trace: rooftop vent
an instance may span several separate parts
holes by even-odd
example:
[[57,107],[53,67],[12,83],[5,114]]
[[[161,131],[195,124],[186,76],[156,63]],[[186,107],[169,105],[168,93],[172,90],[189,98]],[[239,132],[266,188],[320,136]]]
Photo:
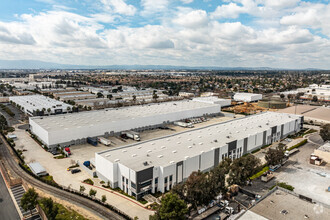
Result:
[[161,149],[167,148],[165,146],[161,146]]
[[137,155],[136,154],[132,154],[132,157],[136,157]]
[[177,153],[177,150],[173,150],[172,153]]
[[121,159],[118,159],[114,160],[114,162],[119,162],[120,160]]
[[108,157],[112,156],[109,154],[104,155],[107,157]]
[[162,158],[164,156],[162,155],[158,155],[158,158]]
[[147,166],[148,164],[148,162],[146,161],[142,163],[144,164],[142,165]]
[[189,149],[193,147],[192,146],[188,146]]
[[153,150],[148,150],[147,153],[151,153],[152,151]]

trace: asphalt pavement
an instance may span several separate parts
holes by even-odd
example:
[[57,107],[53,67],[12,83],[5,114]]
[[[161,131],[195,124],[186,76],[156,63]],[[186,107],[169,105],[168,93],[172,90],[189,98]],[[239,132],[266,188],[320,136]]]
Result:
[[13,202],[5,183],[3,178],[1,174],[0,176],[0,219],[7,220],[19,220],[20,218],[20,217]]

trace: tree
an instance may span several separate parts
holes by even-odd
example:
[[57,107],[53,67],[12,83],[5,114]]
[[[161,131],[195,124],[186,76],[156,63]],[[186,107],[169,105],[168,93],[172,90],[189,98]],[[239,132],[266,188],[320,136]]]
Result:
[[70,111],[71,109],[71,107],[69,105],[67,108],[67,111]]
[[49,109],[48,107],[47,112],[50,113],[51,111],[50,107]]
[[245,185],[248,178],[255,174],[258,170],[261,163],[259,158],[257,158],[254,156],[250,154],[250,155],[236,159],[235,159],[231,165],[231,168],[229,174],[228,180],[227,180],[229,185],[235,184],[240,185]]
[[330,139],[330,124],[326,124],[322,126],[320,130],[320,135],[324,141],[329,141]]
[[104,203],[105,203],[107,199],[105,195],[102,195],[101,201]]
[[43,209],[46,215],[49,220],[55,220],[59,210],[58,206],[55,204],[54,203],[52,199],[50,198],[44,198],[39,201],[42,203],[43,206]]
[[196,209],[197,207],[201,205],[205,205],[209,203],[211,199],[215,196],[211,194],[211,186],[208,181],[207,176],[206,174],[201,172],[202,171],[195,171],[190,175],[185,183],[185,187],[184,191],[185,193],[186,201],[192,205],[192,207]]
[[90,189],[89,194],[91,196],[95,196],[97,192],[96,190]]
[[280,145],[275,148],[277,149],[269,148],[265,155],[265,160],[267,161],[268,165],[274,165],[281,164],[285,156],[284,152],[285,150],[284,146],[282,145]]
[[180,199],[178,195],[173,193],[168,193],[161,199],[161,203],[156,212],[155,215],[151,216],[150,217],[151,220],[170,220],[174,219],[179,220],[183,219],[182,220],[186,219],[186,214],[188,213],[188,209],[187,206],[184,201]]
[[105,96],[100,92],[97,93],[97,98],[103,98]]
[[318,97],[317,96],[313,96],[312,100],[313,102],[317,102],[318,101]]
[[134,104],[136,101],[136,95],[133,95],[132,97],[133,99]]
[[32,216],[32,211],[35,207],[37,203],[38,194],[35,190],[34,188],[30,188],[27,192],[24,193],[21,199],[21,207],[26,211],[28,211],[29,210]]
[[86,189],[84,186],[80,186],[80,192],[83,193]]
[[280,98],[283,98],[281,99],[285,98],[285,95],[284,94],[280,94]]

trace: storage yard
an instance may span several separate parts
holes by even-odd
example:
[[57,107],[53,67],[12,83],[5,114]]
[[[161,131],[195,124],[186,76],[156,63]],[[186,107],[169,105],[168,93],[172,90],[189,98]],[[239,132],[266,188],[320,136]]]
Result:
[[54,116],[44,117],[34,117],[30,118],[30,126],[31,132],[37,136],[43,143],[49,147],[53,147],[86,143],[87,136],[88,137],[106,136],[105,137],[111,136],[121,131],[135,129],[139,131],[152,128],[162,124],[171,122],[183,119],[208,115],[213,115],[220,114],[220,105],[204,103],[192,101],[179,101],[175,102],[171,102],[138,106],[126,107],[118,109],[109,109]]
[[313,120],[322,123],[330,123],[330,107],[315,106],[309,105],[296,105],[298,106],[293,106],[283,109],[282,109],[277,112],[286,113],[295,114],[304,116],[306,120]]
[[260,147],[276,141],[292,133],[299,131],[302,126],[303,118],[299,116],[269,112],[261,114],[195,129],[188,131],[140,143],[109,150],[95,154],[95,162],[98,176],[105,181],[110,181],[111,187],[119,187],[127,193],[134,196],[139,197],[144,194],[157,191],[164,192],[170,189],[176,183],[180,183],[189,176],[191,172],[199,170],[206,171],[218,164],[225,157],[235,158],[239,157]]

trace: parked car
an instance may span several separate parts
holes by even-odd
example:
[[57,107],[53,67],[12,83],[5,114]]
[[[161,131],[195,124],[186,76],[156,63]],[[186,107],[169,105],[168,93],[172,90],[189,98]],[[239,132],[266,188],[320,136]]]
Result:
[[74,169],[72,170],[71,171],[72,175],[73,174],[81,172],[81,170],[79,169]]

